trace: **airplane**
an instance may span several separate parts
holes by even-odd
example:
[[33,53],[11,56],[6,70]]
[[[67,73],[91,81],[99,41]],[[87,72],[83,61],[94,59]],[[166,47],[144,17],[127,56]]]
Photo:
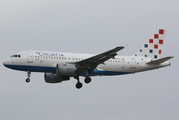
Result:
[[27,51],[19,52],[13,55],[9,58],[4,61],[3,64],[5,67],[16,70],[26,71],[28,77],[26,80],[27,83],[30,82],[30,78],[31,72],[43,72],[44,76],[45,82],[50,83],[58,83],[69,80],[72,77],[77,80],[76,87],[79,90],[83,85],[79,79],[80,76],[85,77],[84,82],[88,84],[91,82],[91,76],[107,76],[120,75],[131,74],[149,70],[157,69],[163,67],[170,66],[170,62],[166,61],[174,57],[173,56],[163,57],[165,58],[160,58],[161,53],[164,40],[167,31],[163,29],[159,29],[142,47],[138,52],[133,55],[129,56],[117,56],[117,52],[125,48],[127,46],[119,46],[117,47],[97,55],[89,54],[72,53],[58,52],[34,51]]

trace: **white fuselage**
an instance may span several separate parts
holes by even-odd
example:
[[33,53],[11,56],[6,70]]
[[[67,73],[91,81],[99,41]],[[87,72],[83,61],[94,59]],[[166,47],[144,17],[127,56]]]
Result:
[[[59,63],[74,63],[88,58],[95,55],[91,54],[83,54],[73,53],[55,52],[51,52],[37,51],[39,52],[33,51],[26,51],[24,52],[20,52],[15,54],[20,56],[14,56],[8,59],[3,63],[6,67],[17,70],[26,71],[36,72],[51,73],[57,73],[56,69],[56,65]],[[133,73],[144,71],[148,70],[155,69],[162,67],[168,66],[171,64],[167,61],[166,61],[160,64],[152,65],[146,64],[146,63],[154,60],[148,58],[136,56],[117,56],[113,59],[110,59],[106,61],[102,64],[98,65],[96,69],[91,73],[89,73],[89,76],[100,75],[119,75]],[[75,73],[82,77],[84,75],[80,73],[79,73]]]

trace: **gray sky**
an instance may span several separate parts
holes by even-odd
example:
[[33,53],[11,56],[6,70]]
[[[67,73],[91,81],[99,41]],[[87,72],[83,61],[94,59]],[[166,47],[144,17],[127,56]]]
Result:
[[[179,1],[177,0],[86,0],[48,0],[44,1],[40,0],[0,0],[0,52],[1,50],[0,63],[1,76],[0,83],[0,119],[5,120],[17,119],[36,120],[60,120],[120,120],[178,120],[179,116],[179,96],[178,53],[179,49],[178,45],[179,31]],[[109,77],[93,77],[92,82],[88,85],[84,84],[82,89],[78,90],[75,88],[76,80],[72,79],[70,81],[57,84],[49,84],[45,83],[43,73],[32,73],[31,82],[27,84],[25,81],[27,77],[25,72],[16,71],[5,68],[1,63],[11,55],[17,52],[27,50],[33,50],[56,51],[80,53],[91,53],[95,54],[103,52],[117,46],[129,44],[128,48],[119,52],[118,55],[131,55],[138,51],[142,46],[153,34],[158,28],[163,28],[167,29],[167,33],[161,57],[170,56],[175,56],[175,58],[170,60],[172,66],[151,71],[129,75]],[[84,78],[81,77],[82,84]]]

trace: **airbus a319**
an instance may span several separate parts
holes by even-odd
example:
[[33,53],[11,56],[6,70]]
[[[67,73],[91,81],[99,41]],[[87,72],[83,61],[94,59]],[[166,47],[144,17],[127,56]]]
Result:
[[97,55],[89,54],[71,53],[57,52],[35,51],[29,51],[19,52],[13,55],[9,58],[3,62],[3,65],[8,68],[16,70],[25,71],[27,72],[27,77],[26,82],[30,82],[30,78],[31,72],[40,72],[44,73],[45,82],[50,83],[61,83],[59,82],[70,80],[71,76],[77,80],[76,88],[81,89],[82,85],[79,78],[81,76],[85,77],[85,83],[91,83],[91,76],[105,76],[122,75],[140,72],[159,68],[168,66],[171,64],[167,60],[173,58],[172,56],[161,58],[160,57],[161,54],[165,36],[167,31],[163,29],[159,29],[142,47],[138,52],[131,56],[117,56],[117,52],[125,48],[125,46],[120,46],[110,50]]

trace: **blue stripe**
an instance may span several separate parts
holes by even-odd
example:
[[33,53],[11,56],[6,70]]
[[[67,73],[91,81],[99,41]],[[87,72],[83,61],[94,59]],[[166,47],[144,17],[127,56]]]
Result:
[[[55,73],[56,73],[56,67],[49,67],[37,66],[33,66],[17,65],[3,65],[11,69],[23,71],[39,72]],[[95,70],[91,73],[89,73],[90,76],[99,75],[117,75],[130,74],[129,72],[125,72],[109,71]],[[75,73],[80,76],[84,76],[86,74],[79,72],[81,73]]]
[[23,71],[39,72],[45,72],[56,73],[56,68],[54,67],[49,67],[37,66],[33,66],[19,65],[3,65],[11,69]]

